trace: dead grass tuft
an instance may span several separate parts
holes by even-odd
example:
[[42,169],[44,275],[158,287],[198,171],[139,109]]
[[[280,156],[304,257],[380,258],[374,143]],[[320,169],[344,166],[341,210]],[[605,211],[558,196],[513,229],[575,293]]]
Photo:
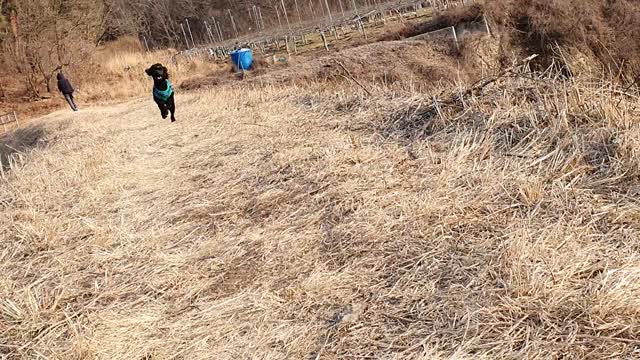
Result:
[[[579,58],[588,58],[594,68],[590,70],[598,77],[604,70],[610,77],[627,76],[630,81],[640,69],[638,57],[640,53],[640,20],[640,4],[634,1],[622,0],[605,2],[594,0],[549,1],[539,0],[509,0],[487,2],[487,12],[495,23],[501,27],[500,31],[506,35],[505,40],[512,46],[524,49],[526,53],[540,53],[539,64],[543,69],[555,62],[567,66],[567,71],[571,70],[572,61],[565,59],[570,55]],[[562,51],[567,52],[564,59]]]

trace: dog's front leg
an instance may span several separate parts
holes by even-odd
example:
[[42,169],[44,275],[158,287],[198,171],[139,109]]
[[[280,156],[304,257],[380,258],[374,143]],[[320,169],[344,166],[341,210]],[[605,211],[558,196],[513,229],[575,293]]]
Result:
[[168,114],[168,110],[166,104],[159,99],[158,99],[154,97],[154,101],[155,101],[157,105],[160,110],[162,118],[165,119],[167,118]]

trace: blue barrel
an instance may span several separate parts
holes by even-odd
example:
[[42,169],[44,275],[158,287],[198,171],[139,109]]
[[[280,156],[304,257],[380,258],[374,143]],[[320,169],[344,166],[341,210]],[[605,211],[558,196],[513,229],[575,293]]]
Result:
[[230,52],[232,62],[234,66],[235,71],[240,71],[247,70],[251,69],[253,62],[252,51],[248,48],[244,48],[237,50]]

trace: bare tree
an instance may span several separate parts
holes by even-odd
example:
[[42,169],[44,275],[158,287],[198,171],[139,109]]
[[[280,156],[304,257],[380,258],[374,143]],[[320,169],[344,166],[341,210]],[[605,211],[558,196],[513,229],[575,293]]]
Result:
[[22,1],[12,0],[12,12],[16,18],[12,22],[12,32],[11,37],[2,41],[4,62],[11,64],[16,72],[21,75],[30,94],[34,97],[40,97],[40,85],[44,86],[47,92],[51,92],[51,80],[56,71],[76,61],[81,61],[83,53],[89,52],[95,43],[96,37],[101,31],[104,13],[103,3],[99,1],[83,0],[34,0]]

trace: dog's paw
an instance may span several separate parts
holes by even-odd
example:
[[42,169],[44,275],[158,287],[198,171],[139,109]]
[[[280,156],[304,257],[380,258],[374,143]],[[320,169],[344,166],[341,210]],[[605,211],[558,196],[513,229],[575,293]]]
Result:
[[176,119],[175,118],[171,118],[171,121],[172,123],[176,121]]

